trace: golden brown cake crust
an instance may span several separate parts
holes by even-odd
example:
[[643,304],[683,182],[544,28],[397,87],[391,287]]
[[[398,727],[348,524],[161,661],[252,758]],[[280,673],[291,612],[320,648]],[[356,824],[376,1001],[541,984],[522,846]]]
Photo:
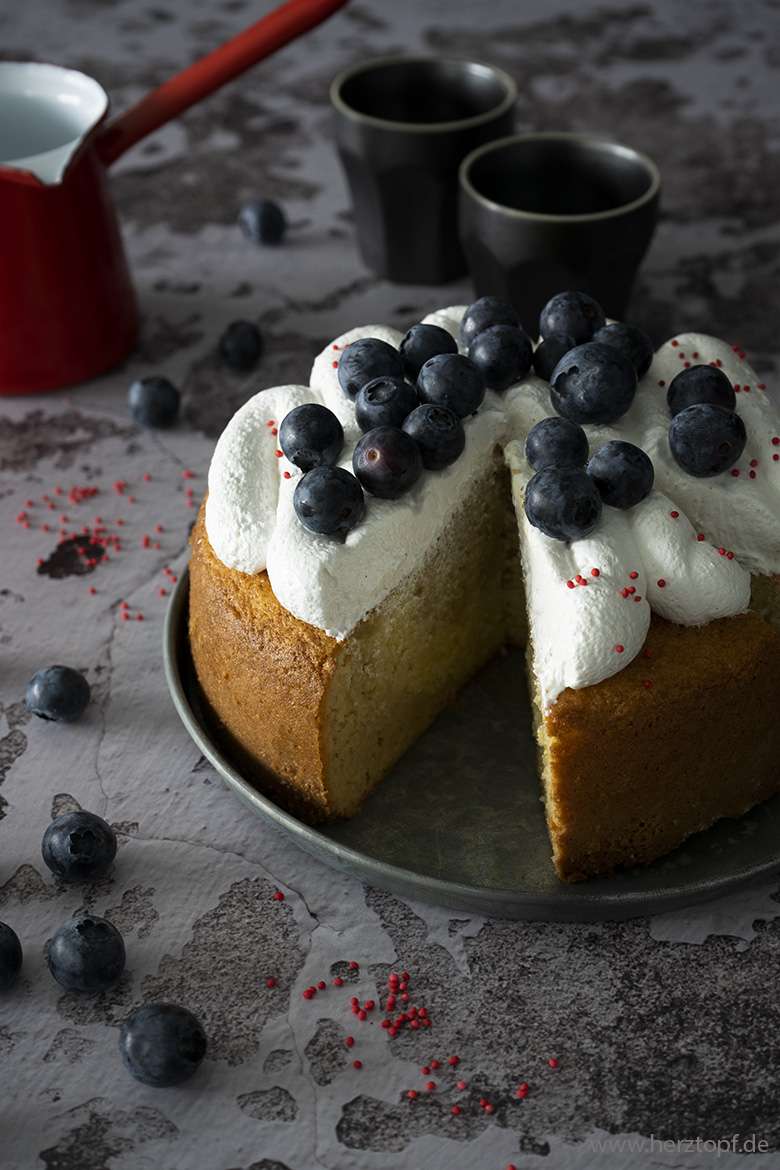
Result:
[[338,643],[323,631],[299,621],[280,605],[273,593],[266,573],[250,575],[227,569],[212,550],[205,531],[204,504],[193,529],[190,568],[190,644],[207,719],[232,758],[273,797],[307,821],[327,820],[331,814],[323,773],[321,725],[318,716],[335,667],[334,654]]
[[551,762],[547,811],[557,873],[566,881],[613,873],[617,865],[646,863],[676,847],[690,834],[708,827],[721,817],[739,817],[780,788],[780,633],[751,612],[698,627],[680,627],[653,616],[644,651],[614,677],[580,690],[566,689],[546,714],[545,727]]

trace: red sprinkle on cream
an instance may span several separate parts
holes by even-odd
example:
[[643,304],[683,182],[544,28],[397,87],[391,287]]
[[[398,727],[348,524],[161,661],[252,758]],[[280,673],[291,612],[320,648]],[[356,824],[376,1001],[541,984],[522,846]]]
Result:
[[679,512],[673,510],[670,514],[671,518],[676,519],[679,517]]
[[595,578],[599,577],[601,571],[597,568],[592,568],[591,571],[591,575]]
[[619,644],[615,646],[615,651],[618,653],[623,653],[624,651],[624,646]]
[[656,582],[659,588],[664,588],[666,584],[666,582],[664,579],[660,579]]

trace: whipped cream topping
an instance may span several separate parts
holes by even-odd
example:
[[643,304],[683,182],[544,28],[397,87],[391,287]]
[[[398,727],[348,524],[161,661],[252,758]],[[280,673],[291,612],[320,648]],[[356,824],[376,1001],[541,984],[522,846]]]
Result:
[[[351,469],[351,452],[361,432],[336,373],[343,346],[360,337],[375,336],[397,347],[403,334],[386,326],[370,326],[348,331],[321,352],[314,362],[309,387],[287,386],[261,391],[236,413],[218,442],[209,474],[205,524],[214,550],[227,567],[251,574],[266,568],[277,599],[296,616],[341,640],[418,565],[485,471],[489,452],[500,443],[512,471],[535,659],[545,708],[567,687],[581,688],[615,674],[641,650],[653,611],[680,624],[694,625],[748,609],[751,572],[780,572],[780,460],[780,410],[742,357],[724,342],[699,334],[680,335],[659,349],[628,413],[610,426],[585,426],[591,455],[607,440],[622,438],[646,449],[655,466],[655,487],[646,500],[625,511],[605,506],[599,526],[590,536],[572,543],[554,541],[527,523],[522,506],[524,487],[533,472],[524,459],[524,439],[533,424],[553,414],[548,383],[532,374],[501,395],[489,390],[478,413],[465,421],[466,447],[458,461],[441,472],[424,472],[411,491],[396,501],[366,496],[366,515],[344,540],[310,533],[299,522],[293,508],[293,492],[302,472],[277,452],[276,432],[286,413],[303,402],[320,402],[338,415],[346,434],[341,466]],[[749,441],[735,472],[699,480],[680,470],[669,451],[666,387],[684,364],[717,363],[737,388],[737,409],[745,421]],[[424,321],[447,329],[458,340],[462,306],[432,312]]]

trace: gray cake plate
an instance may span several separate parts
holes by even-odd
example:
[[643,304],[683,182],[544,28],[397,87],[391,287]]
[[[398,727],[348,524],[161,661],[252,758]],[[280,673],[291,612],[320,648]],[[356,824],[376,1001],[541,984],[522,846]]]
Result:
[[389,892],[453,909],[506,918],[557,921],[596,921],[659,913],[704,901],[780,870],[780,795],[759,806],[739,821],[723,820],[652,865],[624,871],[612,878],[569,885],[555,878],[540,798],[530,718],[517,718],[526,694],[522,654],[510,651],[500,655],[464,690],[456,707],[444,713],[416,746],[404,756],[354,819],[325,826],[308,826],[283,810],[248,783],[213,739],[201,712],[187,634],[189,576],[185,571],[177,585],[167,613],[164,636],[165,673],[178,714],[203,755],[251,810],[305,851],[334,868]]

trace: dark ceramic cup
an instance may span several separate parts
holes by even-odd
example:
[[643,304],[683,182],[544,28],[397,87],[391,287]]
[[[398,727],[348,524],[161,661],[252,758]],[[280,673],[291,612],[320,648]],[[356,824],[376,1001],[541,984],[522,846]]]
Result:
[[440,283],[462,276],[467,270],[457,231],[458,165],[473,148],[512,131],[517,87],[506,73],[487,64],[442,55],[402,55],[371,60],[345,70],[331,85],[337,147],[352,197],[359,250],[368,267],[392,281],[415,283]]
[[552,295],[569,289],[587,292],[599,302],[608,316],[622,319],[636,272],[650,244],[658,214],[661,179],[656,165],[639,151],[592,135],[568,133],[537,133],[506,138],[473,150],[460,166],[459,231],[477,296],[494,295],[512,302],[526,330],[535,335],[540,312]]

